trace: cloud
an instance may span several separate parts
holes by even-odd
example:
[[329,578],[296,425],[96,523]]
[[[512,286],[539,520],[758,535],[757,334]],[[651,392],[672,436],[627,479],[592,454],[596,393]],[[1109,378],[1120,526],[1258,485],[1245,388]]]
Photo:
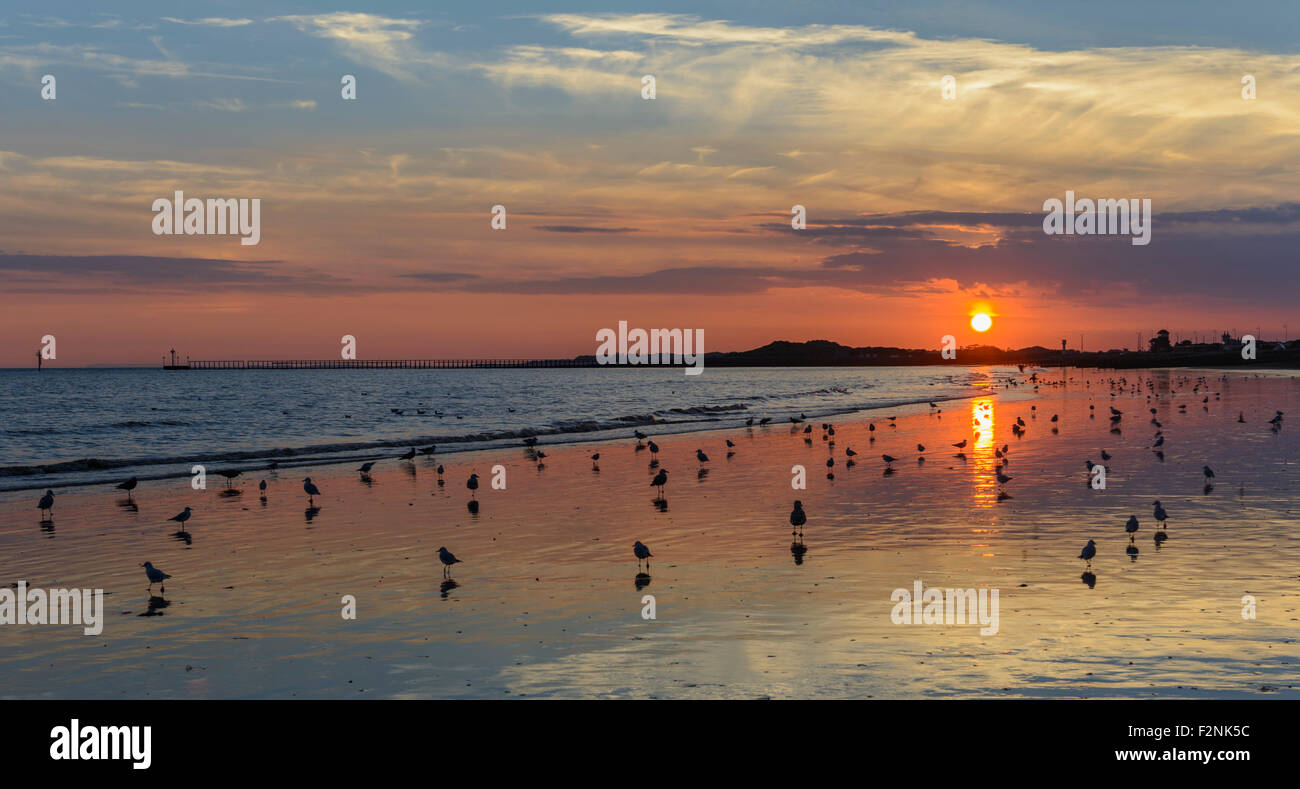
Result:
[[547,232],[562,233],[572,233],[576,234],[585,233],[626,233],[637,232],[636,228],[624,227],[618,227],[614,228],[590,226],[560,225],[540,225],[535,227],[535,229]]
[[253,24],[253,20],[245,18],[224,18],[212,17],[193,20],[186,20],[170,17],[161,17],[165,21],[176,24],[195,26],[203,26],[223,28],[241,27]]

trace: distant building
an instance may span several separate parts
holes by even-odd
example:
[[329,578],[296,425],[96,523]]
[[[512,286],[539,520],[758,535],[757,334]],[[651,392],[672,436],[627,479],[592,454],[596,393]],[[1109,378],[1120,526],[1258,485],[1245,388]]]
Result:
[[1150,352],[1165,352],[1172,351],[1172,347],[1168,330],[1162,329],[1157,332],[1155,337],[1149,340]]

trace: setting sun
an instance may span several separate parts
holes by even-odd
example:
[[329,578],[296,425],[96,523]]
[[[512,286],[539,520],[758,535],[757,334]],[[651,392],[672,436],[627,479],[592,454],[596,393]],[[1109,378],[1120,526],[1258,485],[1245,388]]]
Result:
[[974,330],[978,332],[985,332],[991,327],[992,323],[991,317],[986,313],[981,312],[974,315],[971,320],[971,325]]

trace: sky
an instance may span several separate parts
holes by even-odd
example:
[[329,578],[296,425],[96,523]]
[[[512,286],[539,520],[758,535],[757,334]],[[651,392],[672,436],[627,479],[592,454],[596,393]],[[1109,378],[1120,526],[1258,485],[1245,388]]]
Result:
[[[361,358],[566,357],[595,352],[597,331],[619,325],[704,329],[706,350],[742,350],[780,339],[936,348],[947,333],[962,343],[1129,348],[1161,327],[1187,339],[1259,330],[1269,338],[1300,333],[1294,267],[1300,226],[1300,5],[1285,3],[980,2],[496,3],[440,8],[376,1],[357,6],[269,2],[127,3],[107,12],[90,3],[6,4],[0,26],[0,366],[30,366],[44,335],[57,337],[57,366],[157,362],[169,348],[196,359],[337,358],[342,335],[354,335]],[[153,203],[178,191],[189,197],[260,199],[260,244],[244,246],[235,235],[155,235]],[[1045,235],[1044,200],[1078,197],[1151,200],[1151,243],[1136,247],[1127,236]],[[994,315],[993,330],[977,335],[968,324],[976,308]],[[792,206],[806,207],[806,229],[791,228]],[[343,75],[356,77],[356,100],[341,97]],[[490,226],[495,205],[505,206],[506,230]],[[44,75],[56,77],[54,100],[41,98]],[[655,76],[655,99],[642,98],[642,76]],[[1243,98],[1243,76],[1254,77],[1255,99]]]

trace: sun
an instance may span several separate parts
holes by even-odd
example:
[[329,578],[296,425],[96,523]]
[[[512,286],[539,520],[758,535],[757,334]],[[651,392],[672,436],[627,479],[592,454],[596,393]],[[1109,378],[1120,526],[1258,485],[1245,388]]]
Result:
[[990,329],[992,325],[992,319],[987,313],[981,312],[974,315],[971,319],[971,327],[978,332],[984,332]]

